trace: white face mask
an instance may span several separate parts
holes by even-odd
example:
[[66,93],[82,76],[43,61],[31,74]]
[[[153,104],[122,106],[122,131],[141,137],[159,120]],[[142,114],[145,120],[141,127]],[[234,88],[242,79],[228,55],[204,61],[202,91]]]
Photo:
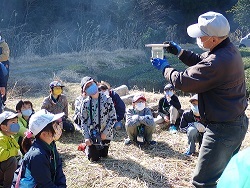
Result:
[[191,110],[192,110],[194,115],[196,116],[200,116],[199,112],[198,105],[192,105],[191,103]]
[[137,109],[135,110],[142,111],[145,107],[145,103],[139,102],[141,103],[136,103],[135,108]]
[[[196,38],[197,45],[200,46],[198,47],[205,51],[210,51],[210,49],[209,48],[205,48],[203,44],[204,42],[201,41],[201,38]],[[208,38],[205,42],[206,42],[212,37]]]

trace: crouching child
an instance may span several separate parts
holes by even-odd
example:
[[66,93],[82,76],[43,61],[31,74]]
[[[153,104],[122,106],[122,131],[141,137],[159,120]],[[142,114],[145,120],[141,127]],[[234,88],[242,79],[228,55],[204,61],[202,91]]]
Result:
[[138,94],[133,97],[132,106],[132,108],[129,108],[126,113],[126,121],[125,126],[128,137],[125,141],[124,143],[125,145],[129,145],[133,142],[140,144],[138,145],[142,145],[146,143],[152,145],[156,144],[156,142],[152,140],[152,136],[154,129],[155,131],[155,126],[154,119],[152,113],[150,109],[146,107],[146,99],[142,94]]

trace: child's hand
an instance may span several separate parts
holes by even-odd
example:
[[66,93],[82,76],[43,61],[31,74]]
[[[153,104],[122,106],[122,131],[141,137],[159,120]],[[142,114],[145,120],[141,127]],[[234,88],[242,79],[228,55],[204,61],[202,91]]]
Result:
[[85,143],[87,146],[91,146],[92,144],[90,139],[85,139]]

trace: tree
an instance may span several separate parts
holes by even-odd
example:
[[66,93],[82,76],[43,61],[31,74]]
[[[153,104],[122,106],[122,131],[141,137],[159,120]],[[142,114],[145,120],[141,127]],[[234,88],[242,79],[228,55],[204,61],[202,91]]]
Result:
[[235,6],[234,5],[230,12],[232,12],[234,15],[234,20],[239,23],[240,28],[241,28],[243,33],[245,32],[249,32],[250,28],[250,24],[249,20],[250,16],[250,4],[249,0],[239,0]]

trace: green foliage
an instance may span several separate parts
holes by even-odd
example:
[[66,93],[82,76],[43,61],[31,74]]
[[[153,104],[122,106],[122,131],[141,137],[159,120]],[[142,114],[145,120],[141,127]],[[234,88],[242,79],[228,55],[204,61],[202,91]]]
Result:
[[232,12],[234,17],[234,20],[239,23],[240,27],[247,32],[249,31],[250,25],[249,19],[250,17],[250,4],[249,0],[239,0],[235,6],[234,5],[230,12]]
[[[158,90],[162,90],[163,87],[166,82],[166,81],[162,75],[162,72],[153,68],[149,60],[148,61],[147,63],[141,63],[139,62],[135,63],[131,66],[123,68],[117,70],[117,69],[103,71],[99,74],[98,75],[98,80],[104,80],[108,81],[111,85],[116,86],[118,86],[124,84],[128,85],[131,89],[133,86],[137,86],[140,89],[146,89],[147,91]],[[175,68],[180,71],[184,70],[185,69],[185,65],[178,60],[175,55],[168,55],[167,58],[171,66]]]
[[250,48],[241,48],[239,49],[242,57],[250,57]]

